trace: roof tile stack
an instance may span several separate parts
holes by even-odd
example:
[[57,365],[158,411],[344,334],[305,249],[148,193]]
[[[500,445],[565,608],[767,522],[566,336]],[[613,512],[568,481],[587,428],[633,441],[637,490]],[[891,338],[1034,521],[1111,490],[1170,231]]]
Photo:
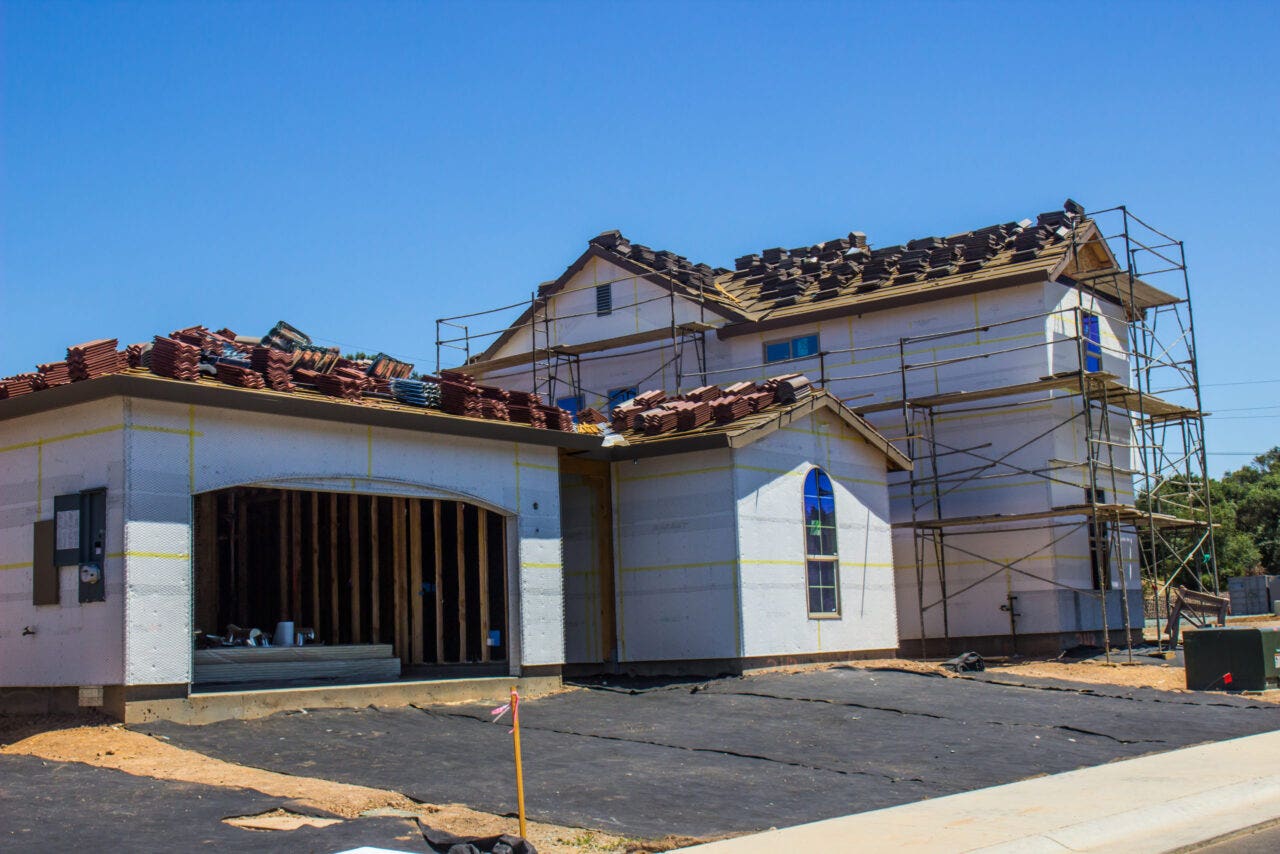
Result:
[[150,351],[151,345],[146,343],[134,343],[126,346],[125,351],[129,367],[134,368],[144,367],[144,354]]
[[[473,378],[465,373],[448,371],[441,371],[441,410],[447,413],[469,417],[482,417],[479,391]],[[517,420],[515,411],[510,414],[511,420]]]
[[743,395],[742,398],[747,401],[751,408],[751,412],[757,412],[771,405],[775,402],[775,395],[772,390],[766,389],[752,394]]
[[723,424],[734,421],[752,412],[752,406],[744,396],[730,396],[720,398],[711,402],[712,413],[717,423]]
[[36,383],[37,390],[44,389],[66,384],[72,382],[69,365],[66,361],[37,365],[38,373]]
[[88,380],[118,371],[117,340],[113,338],[97,340],[67,348],[67,364],[73,381]]
[[250,356],[250,362],[253,369],[263,375],[267,386],[274,390],[288,392],[292,392],[294,388],[290,372],[291,358],[287,353],[277,349],[259,346],[254,348]]
[[242,388],[261,389],[266,387],[263,376],[251,367],[241,365],[228,361],[219,361],[216,366],[216,374],[219,381],[225,384]]
[[0,398],[11,398],[30,393],[37,390],[36,384],[39,380],[39,374],[34,372],[28,372],[15,375],[0,382]]
[[645,435],[655,435],[676,430],[678,425],[678,413],[672,409],[658,407],[644,411],[640,417]]
[[589,244],[649,268],[693,290],[701,290],[716,298],[725,297],[736,307],[762,311],[827,299],[843,293],[865,293],[885,287],[935,281],[952,275],[972,273],[988,265],[1015,263],[1036,258],[1047,246],[1061,244],[1084,219],[1081,207],[1068,199],[1063,210],[1046,212],[1033,221],[1001,223],[947,237],[924,237],[899,245],[870,249],[865,233],[856,232],[821,243],[787,249],[776,247],[736,258],[733,272],[695,264],[678,255],[632,243],[616,231],[606,232],[590,240]]
[[542,416],[543,424],[547,429],[558,430],[564,432],[574,432],[574,422],[572,414],[565,410],[552,406],[542,406],[538,408]]
[[174,339],[156,335],[150,355],[150,370],[159,375],[180,380],[195,381],[199,378],[200,348]]
[[317,389],[326,395],[350,401],[357,401],[361,399],[363,390],[363,383],[361,379],[334,372],[333,374],[313,373],[312,380]]
[[542,407],[537,405],[531,406],[523,406],[511,403],[508,407],[509,418],[513,422],[525,424],[536,428],[543,429],[547,426]]

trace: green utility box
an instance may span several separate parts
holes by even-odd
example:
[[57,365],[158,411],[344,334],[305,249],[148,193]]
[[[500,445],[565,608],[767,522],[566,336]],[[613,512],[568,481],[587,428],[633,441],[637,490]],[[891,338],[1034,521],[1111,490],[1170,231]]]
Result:
[[1187,688],[1191,690],[1257,691],[1280,688],[1280,627],[1242,627],[1208,628],[1187,632],[1184,637],[1184,651]]

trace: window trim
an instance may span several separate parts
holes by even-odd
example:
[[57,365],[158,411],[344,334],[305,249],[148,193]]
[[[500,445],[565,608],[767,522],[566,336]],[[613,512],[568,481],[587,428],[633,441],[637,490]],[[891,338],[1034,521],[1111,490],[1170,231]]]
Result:
[[[838,529],[838,522],[834,505],[831,517],[835,536],[835,547],[832,554],[817,555],[809,553],[808,546],[809,542],[808,521],[806,514],[807,487],[811,477],[815,480],[815,488],[818,476],[825,477],[831,488],[833,506],[835,498],[834,485],[830,477],[821,467],[812,466],[802,480],[801,499],[803,570],[804,595],[807,617],[812,620],[842,619],[842,597],[841,592]],[[835,610],[813,612],[810,608],[812,587],[809,580],[810,563],[826,563],[831,565],[833,570],[832,584],[835,600]]]

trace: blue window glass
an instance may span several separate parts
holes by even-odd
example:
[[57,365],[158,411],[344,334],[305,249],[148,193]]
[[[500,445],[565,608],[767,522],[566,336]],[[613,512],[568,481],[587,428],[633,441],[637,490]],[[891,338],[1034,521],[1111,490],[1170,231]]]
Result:
[[791,358],[791,341],[780,342],[768,343],[765,346],[765,361],[769,362],[784,361]]
[[1082,318],[1082,330],[1085,347],[1085,370],[1092,371],[1101,371],[1100,320],[1096,315],[1084,314]]
[[807,335],[809,336],[798,337],[792,341],[792,354],[793,358],[805,357],[815,355],[818,351],[818,335]]
[[809,614],[835,614],[839,612],[838,591],[838,568],[834,490],[828,476],[821,469],[813,468],[806,476],[803,488],[803,508],[805,531],[806,577]]
[[556,399],[556,406],[563,409],[576,416],[577,413],[583,409],[583,399],[581,395],[573,396]]
[[638,388],[634,386],[611,389],[608,392],[608,407],[611,409],[636,397],[638,393]]

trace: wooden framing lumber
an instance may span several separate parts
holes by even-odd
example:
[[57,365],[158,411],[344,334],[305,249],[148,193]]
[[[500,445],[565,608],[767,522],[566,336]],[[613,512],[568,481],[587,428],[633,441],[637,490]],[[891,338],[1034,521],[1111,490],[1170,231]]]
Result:
[[370,496],[370,536],[371,550],[370,573],[370,628],[372,643],[382,643],[381,625],[380,598],[381,589],[380,578],[379,553],[380,549],[379,510],[380,500],[378,496]]
[[290,528],[291,538],[291,614],[289,618],[295,622],[295,629],[302,627],[303,621],[302,580],[302,528],[301,493],[294,490],[291,494]]
[[406,609],[406,573],[405,524],[406,518],[405,498],[393,497],[391,501],[392,521],[391,529],[393,565],[391,569],[392,592],[393,646],[396,656],[404,660],[408,660],[407,641],[407,633],[404,626]]
[[329,536],[330,557],[329,570],[330,602],[330,645],[336,645],[340,643],[340,608],[338,558],[338,521],[339,517],[337,493],[330,493],[328,530]]
[[196,496],[195,565],[196,596],[195,603],[195,629],[214,634],[219,634],[218,620],[221,582],[217,548],[217,494],[204,493]]
[[278,620],[285,621],[290,619],[288,612],[290,600],[289,585],[289,553],[288,494],[282,490],[277,496],[278,520],[278,552],[277,569],[279,592]]
[[349,581],[350,587],[351,644],[363,643],[361,620],[361,588],[362,574],[360,560],[359,517],[359,496],[352,494],[350,498],[349,529],[350,559]]
[[422,499],[412,498],[409,505],[409,539],[410,561],[409,597],[410,608],[409,621],[410,644],[411,648],[410,659],[411,664],[422,664],[424,659],[422,572]]
[[242,493],[235,491],[231,497],[235,510],[236,516],[234,540],[235,552],[235,594],[236,598],[235,621],[239,626],[245,626],[248,622],[248,607],[247,536],[247,504]]
[[490,650],[488,639],[490,628],[488,571],[488,511],[482,508],[477,508],[478,556],[479,571],[478,578],[479,603],[480,607],[479,622],[481,661],[487,663],[490,659]]
[[457,603],[459,641],[460,646],[458,661],[462,663],[467,661],[467,623],[465,539],[464,506],[463,502],[455,502],[456,510]]
[[442,515],[441,502],[437,499],[432,501],[433,511],[434,537],[434,584],[436,660],[437,663],[444,663],[443,599],[442,594],[443,572]]
[[306,626],[315,629],[318,635],[321,623],[320,572],[319,510],[320,494],[312,492],[310,496],[311,514],[311,611]]

